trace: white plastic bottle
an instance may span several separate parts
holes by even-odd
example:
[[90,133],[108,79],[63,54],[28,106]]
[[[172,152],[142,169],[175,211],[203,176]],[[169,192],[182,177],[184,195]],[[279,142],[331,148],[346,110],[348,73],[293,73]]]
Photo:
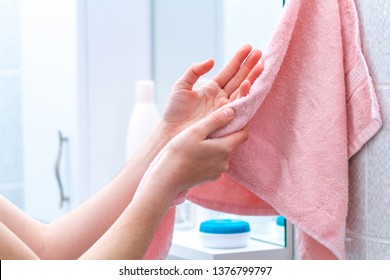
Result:
[[156,104],[155,99],[154,86],[154,82],[150,80],[141,80],[136,82],[135,88],[136,96],[135,104],[131,113],[129,121],[127,133],[126,154],[127,161],[134,153],[145,141],[156,126],[160,120],[160,116]]

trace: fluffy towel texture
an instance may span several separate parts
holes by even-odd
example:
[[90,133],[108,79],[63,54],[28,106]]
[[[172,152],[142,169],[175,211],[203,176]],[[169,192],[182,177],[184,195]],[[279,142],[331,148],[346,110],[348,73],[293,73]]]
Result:
[[175,218],[175,207],[172,207],[168,212],[162,221],[144,257],[145,260],[161,259],[165,259],[167,256],[171,245],[174,226]]
[[264,71],[254,83],[247,96],[230,104],[236,111],[236,117],[230,125],[215,133],[214,137],[223,136],[238,130],[248,124],[250,139],[234,152],[229,170],[217,181],[199,186],[189,191],[187,199],[210,209],[245,215],[262,215],[281,214],[298,228],[298,244],[302,259],[345,259],[345,233],[348,197],[348,161],[380,128],[382,123],[376,96],[361,49],[356,8],[352,0],[331,0],[323,1],[301,0],[289,0],[285,8],[282,17],[268,46],[263,55]]

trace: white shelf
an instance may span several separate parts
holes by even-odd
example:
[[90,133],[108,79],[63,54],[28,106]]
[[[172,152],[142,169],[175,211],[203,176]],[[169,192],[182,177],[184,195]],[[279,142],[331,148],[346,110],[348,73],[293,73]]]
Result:
[[189,230],[175,230],[171,248],[168,258],[171,259],[186,259],[209,260],[233,260],[244,259],[248,260],[253,259],[291,259],[291,253],[289,248],[282,246],[256,240],[250,239],[246,247],[234,249],[213,249],[204,247],[197,229],[193,229]]

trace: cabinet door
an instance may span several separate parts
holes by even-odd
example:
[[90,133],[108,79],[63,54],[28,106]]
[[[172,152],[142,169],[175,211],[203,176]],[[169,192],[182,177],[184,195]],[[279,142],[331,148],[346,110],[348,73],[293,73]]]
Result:
[[[74,150],[77,146],[78,140],[77,133],[78,129],[77,68],[77,30],[76,25],[77,13],[75,1],[62,0],[58,1],[42,0],[21,0],[22,69],[23,143],[25,194],[25,209],[27,213],[45,222],[50,222],[69,210],[72,197],[68,200],[61,201],[61,192],[63,197],[69,197],[74,167]],[[59,132],[68,139],[60,144]]]

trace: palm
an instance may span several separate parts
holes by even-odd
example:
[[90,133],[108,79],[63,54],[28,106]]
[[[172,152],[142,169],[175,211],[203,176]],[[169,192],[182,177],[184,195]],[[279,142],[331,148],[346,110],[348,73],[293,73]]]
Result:
[[169,100],[164,116],[166,122],[179,124],[189,124],[198,120],[224,105],[228,102],[228,96],[215,82],[211,81],[208,84],[196,90],[174,90]]
[[227,65],[224,69],[211,80],[204,84],[199,89],[194,89],[193,87],[199,77],[210,71],[215,63],[211,59],[202,63],[193,65],[177,82],[174,87],[164,114],[163,119],[169,128],[171,132],[175,134],[195,122],[228,103],[246,94],[250,86],[263,69],[257,64],[261,55],[260,51],[254,51],[251,53],[251,46],[244,46]]

